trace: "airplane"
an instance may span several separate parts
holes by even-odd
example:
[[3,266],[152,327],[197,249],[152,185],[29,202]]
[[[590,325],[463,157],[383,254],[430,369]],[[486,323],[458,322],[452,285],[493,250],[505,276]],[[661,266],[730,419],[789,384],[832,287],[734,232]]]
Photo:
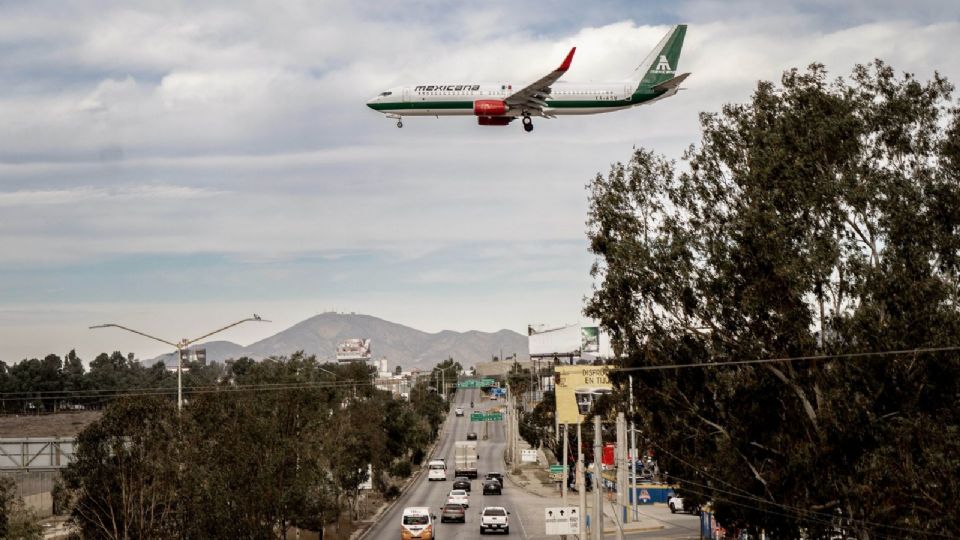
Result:
[[570,83],[559,80],[570,67],[576,48],[572,48],[558,68],[531,84],[515,87],[510,83],[480,84],[469,83],[443,84],[423,84],[390,88],[369,100],[367,106],[397,121],[397,128],[403,128],[403,116],[476,116],[480,126],[504,126],[521,117],[524,130],[530,133],[533,129],[532,117],[537,116],[550,119],[563,115],[580,115],[612,112],[655,102],[674,95],[680,90],[680,85],[691,73],[675,74],[687,26],[677,24],[668,32],[628,79],[615,82],[591,83]]

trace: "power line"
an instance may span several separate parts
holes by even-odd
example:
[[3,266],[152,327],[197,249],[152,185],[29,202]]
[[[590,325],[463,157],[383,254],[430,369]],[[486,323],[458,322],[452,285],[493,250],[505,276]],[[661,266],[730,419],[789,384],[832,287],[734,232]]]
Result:
[[960,346],[924,348],[883,351],[800,356],[742,360],[736,360],[716,362],[707,362],[687,364],[669,364],[610,369],[611,372],[651,371],[676,369],[721,367],[726,366],[792,362],[797,361],[831,360],[908,355],[943,352],[955,352],[960,351]]

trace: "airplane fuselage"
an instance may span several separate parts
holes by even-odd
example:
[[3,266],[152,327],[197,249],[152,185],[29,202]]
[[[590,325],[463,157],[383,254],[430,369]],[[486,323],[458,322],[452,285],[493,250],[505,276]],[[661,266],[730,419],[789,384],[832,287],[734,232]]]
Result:
[[558,81],[552,85],[551,92],[543,109],[505,106],[502,112],[496,110],[496,102],[502,102],[512,94],[514,87],[511,83],[451,84],[427,84],[396,87],[382,93],[368,102],[370,108],[392,116],[483,116],[498,117],[580,115],[610,112],[648,103],[675,93],[676,89],[657,92],[638,92],[636,82],[596,83],[569,83]]

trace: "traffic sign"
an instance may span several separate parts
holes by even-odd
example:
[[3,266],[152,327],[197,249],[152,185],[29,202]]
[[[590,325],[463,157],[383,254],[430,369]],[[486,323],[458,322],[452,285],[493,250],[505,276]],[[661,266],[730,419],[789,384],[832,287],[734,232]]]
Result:
[[545,531],[547,535],[575,535],[580,534],[580,522],[579,509],[576,507],[549,507],[545,509]]
[[550,475],[552,480],[557,481],[562,481],[563,477],[565,473],[563,465],[559,464],[552,464],[549,469]]
[[528,462],[537,463],[537,450],[533,449],[521,449],[521,462]]
[[480,412],[472,412],[470,419],[472,421],[502,421],[504,415],[500,412],[490,412],[486,413]]

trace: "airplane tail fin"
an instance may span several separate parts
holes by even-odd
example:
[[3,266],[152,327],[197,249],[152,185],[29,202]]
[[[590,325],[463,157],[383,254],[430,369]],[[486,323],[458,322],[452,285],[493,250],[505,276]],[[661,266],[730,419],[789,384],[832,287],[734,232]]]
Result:
[[676,77],[678,63],[686,31],[688,25],[676,25],[669,31],[636,69],[631,79],[637,84],[637,90],[650,90]]

